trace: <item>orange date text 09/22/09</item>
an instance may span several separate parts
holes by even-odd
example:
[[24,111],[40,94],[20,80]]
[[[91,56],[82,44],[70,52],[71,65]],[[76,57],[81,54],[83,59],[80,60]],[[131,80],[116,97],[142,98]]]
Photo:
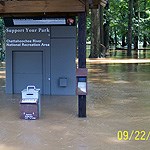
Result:
[[120,141],[128,141],[132,140],[137,141],[146,141],[150,140],[150,131],[140,130],[133,130],[129,131],[125,130],[119,130],[117,133],[117,139]]

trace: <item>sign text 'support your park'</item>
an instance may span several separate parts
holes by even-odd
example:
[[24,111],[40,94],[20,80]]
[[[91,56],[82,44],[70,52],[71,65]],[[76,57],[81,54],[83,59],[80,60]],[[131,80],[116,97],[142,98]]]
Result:
[[[46,34],[46,36],[49,36],[50,35],[50,31],[49,28],[45,27],[44,28],[38,27],[40,28],[6,28],[6,33],[8,34],[12,34],[13,39],[6,39],[6,46],[15,47],[49,47],[50,45],[50,44],[44,41],[42,40],[44,39],[40,39],[40,34]],[[28,36],[28,39],[24,38],[27,36],[23,36],[21,35],[25,35],[27,34],[31,34],[31,36]],[[19,38],[22,37],[21,39]],[[13,36],[14,35],[16,36]]]

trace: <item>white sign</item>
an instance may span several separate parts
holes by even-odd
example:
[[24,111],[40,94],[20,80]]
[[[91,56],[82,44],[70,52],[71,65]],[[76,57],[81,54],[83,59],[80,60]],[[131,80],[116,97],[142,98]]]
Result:
[[15,25],[65,25],[66,23],[66,19],[64,18],[44,18],[39,20],[37,19],[13,19],[14,26]]
[[78,82],[78,89],[83,92],[86,93],[86,82]]
[[39,28],[41,27],[37,28],[29,28],[25,27],[27,28],[6,28],[6,33],[10,33],[14,34],[19,33],[50,33],[50,31],[48,27],[44,28]]

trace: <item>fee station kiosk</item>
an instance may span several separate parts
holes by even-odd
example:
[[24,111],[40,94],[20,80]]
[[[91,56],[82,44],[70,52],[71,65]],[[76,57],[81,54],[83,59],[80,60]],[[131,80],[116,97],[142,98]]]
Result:
[[49,18],[51,17],[44,18],[4,18],[6,29],[6,91],[8,93],[20,93],[23,89],[29,85],[34,85],[41,90],[41,94],[56,95],[75,95],[76,93],[76,39],[76,28],[75,17]]

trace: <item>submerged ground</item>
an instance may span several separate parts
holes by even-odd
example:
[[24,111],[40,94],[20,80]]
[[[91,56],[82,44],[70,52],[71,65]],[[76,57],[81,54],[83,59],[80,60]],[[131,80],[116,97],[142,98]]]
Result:
[[[42,96],[42,114],[40,119],[35,121],[19,120],[19,100],[22,95],[11,95],[5,94],[5,64],[1,62],[0,73],[0,150],[78,150],[148,150],[150,146],[150,91],[150,60],[141,60],[137,61],[129,60],[122,60],[115,62],[117,60],[102,59],[98,60],[87,60],[87,67],[89,70],[88,83],[87,110],[87,118],[77,118],[77,97],[71,96]],[[116,136],[119,130],[119,137]]]

